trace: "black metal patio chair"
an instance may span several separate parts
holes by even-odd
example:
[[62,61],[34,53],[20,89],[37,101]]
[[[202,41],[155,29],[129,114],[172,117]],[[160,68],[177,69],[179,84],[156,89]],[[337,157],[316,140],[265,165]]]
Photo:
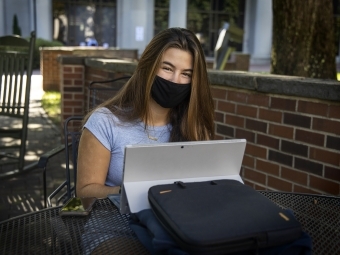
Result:
[[[83,116],[72,116],[67,119],[64,124],[64,144],[61,145],[41,156],[38,163],[38,167],[43,169],[43,179],[44,201],[45,206],[52,207],[52,199],[55,199],[57,205],[61,203],[63,204],[71,197],[75,196],[76,184],[76,177],[77,161],[79,140],[81,135],[81,128]],[[90,82],[88,98],[88,106],[94,107],[112,96],[123,86],[123,82],[125,82],[131,77],[125,76],[116,79]],[[65,155],[65,179],[48,197],[47,194],[46,172],[48,165],[48,161],[55,156],[64,151]]]
[[[36,167],[35,163],[25,166],[26,143],[29,114],[31,79],[33,64],[33,56],[36,36],[33,31],[29,41],[19,36],[6,36],[0,37],[0,126],[0,167],[11,164],[17,165],[17,170],[12,170],[0,174],[0,178],[3,177],[13,176],[15,174],[21,173]],[[15,118],[18,122],[18,127],[14,127],[6,124],[9,118]]]

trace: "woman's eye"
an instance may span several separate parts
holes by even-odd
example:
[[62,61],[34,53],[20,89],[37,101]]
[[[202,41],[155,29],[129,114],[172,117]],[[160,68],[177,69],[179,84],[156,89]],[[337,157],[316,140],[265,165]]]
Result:
[[182,75],[186,77],[191,78],[191,73],[183,73]]
[[163,67],[163,70],[169,71],[173,70],[171,68],[167,67]]

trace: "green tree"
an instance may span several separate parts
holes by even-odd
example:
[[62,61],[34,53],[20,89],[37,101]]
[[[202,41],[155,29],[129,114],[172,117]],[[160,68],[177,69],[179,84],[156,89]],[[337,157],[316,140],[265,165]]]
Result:
[[336,73],[335,54],[336,56],[333,6],[332,0],[305,0],[301,1],[293,0],[273,0],[273,37],[271,59],[271,73],[276,74],[328,79],[336,79]]
[[13,35],[17,35],[21,36],[21,29],[18,23],[17,15],[15,14],[13,18],[13,22],[12,31]]

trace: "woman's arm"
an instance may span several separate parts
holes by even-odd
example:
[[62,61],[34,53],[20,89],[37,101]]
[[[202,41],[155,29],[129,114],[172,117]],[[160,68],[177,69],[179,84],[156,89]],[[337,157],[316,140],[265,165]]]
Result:
[[120,187],[113,187],[105,186],[105,182],[109,167],[111,154],[109,150],[103,146],[91,132],[84,127],[80,140],[78,152],[77,182],[76,187],[76,193],[78,197],[94,197],[101,198],[105,197],[109,194],[119,193]]

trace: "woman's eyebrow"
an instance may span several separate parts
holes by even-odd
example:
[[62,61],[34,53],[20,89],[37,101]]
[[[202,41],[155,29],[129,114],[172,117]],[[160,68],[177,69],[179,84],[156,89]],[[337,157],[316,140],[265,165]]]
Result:
[[[175,67],[172,63],[165,61],[163,61],[162,64],[165,64],[171,66],[172,68],[176,68]],[[191,69],[185,69],[182,71],[186,71],[189,72],[187,71],[192,72],[194,71]]]

